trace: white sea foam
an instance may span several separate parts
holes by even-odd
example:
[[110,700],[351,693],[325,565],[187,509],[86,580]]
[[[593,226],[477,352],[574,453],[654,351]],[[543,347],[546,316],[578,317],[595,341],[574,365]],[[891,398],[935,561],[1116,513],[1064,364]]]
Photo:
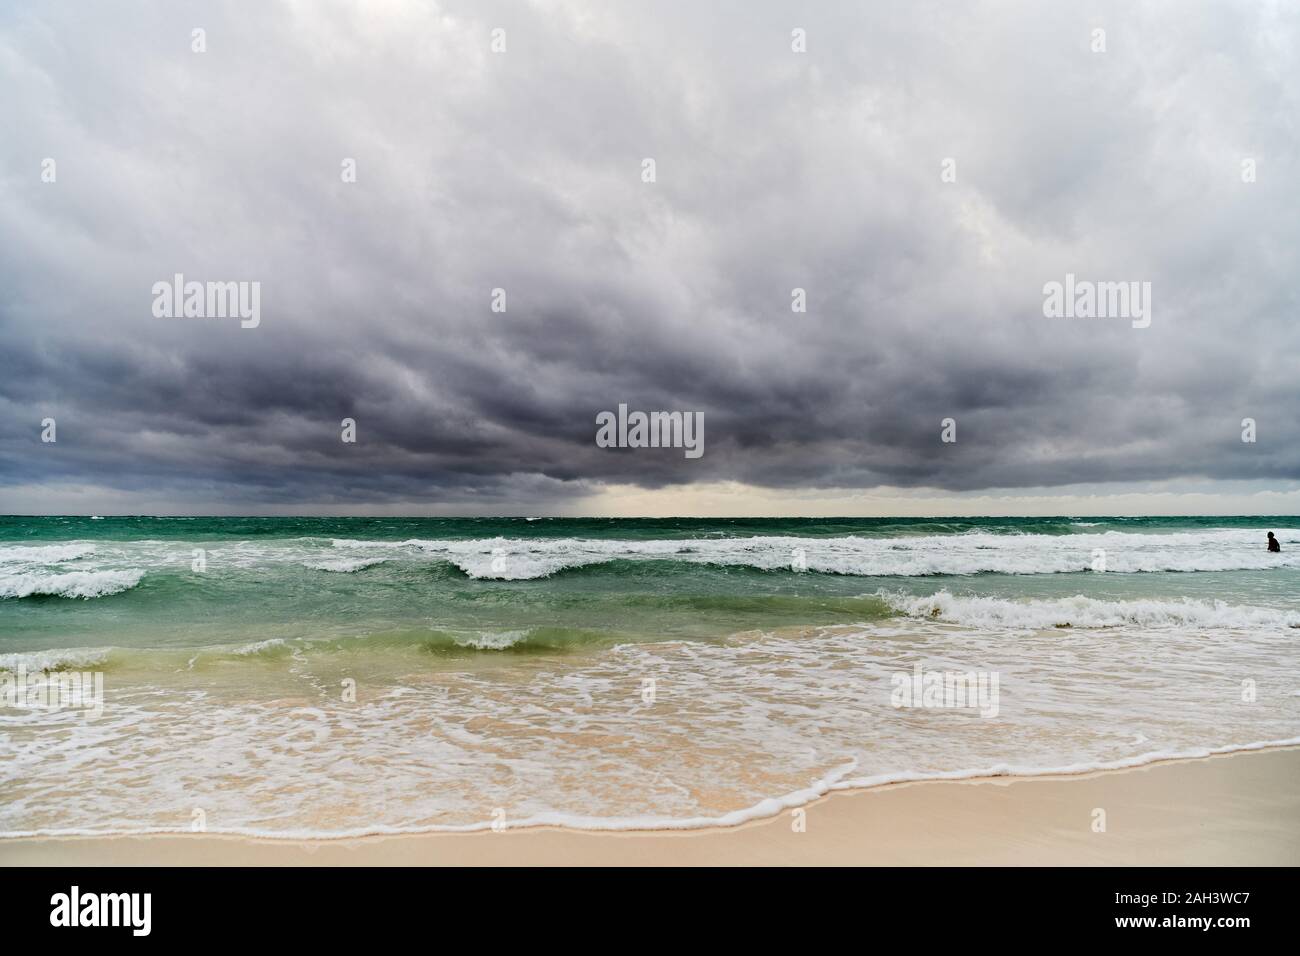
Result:
[[[475,832],[497,829],[519,830],[540,827],[557,827],[571,830],[616,832],[666,830],[693,830],[735,826],[772,817],[796,807],[805,806],[829,794],[897,784],[1018,777],[1072,776],[1099,772],[1132,769],[1173,760],[1191,760],[1300,745],[1300,737],[1219,747],[1151,752],[1120,760],[1083,762],[1057,766],[1028,767],[999,764],[986,767],[937,772],[900,772],[861,777],[848,776],[856,766],[853,762],[813,782],[809,786],[764,799],[743,808],[719,814],[679,818],[647,814],[631,816],[605,817],[563,812],[542,812],[516,820],[494,818],[461,824],[411,826],[374,824],[344,829],[324,829],[208,826],[205,832],[222,835],[284,840],[355,839],[363,837]],[[161,835],[191,832],[188,826],[121,828],[84,827],[2,831],[0,839]]]
[[331,547],[345,549],[403,550],[418,546],[419,542],[415,540],[399,541],[373,540],[339,539],[331,539]]
[[0,599],[25,598],[35,596],[51,596],[82,599],[91,599],[119,593],[137,586],[144,577],[144,572],[137,570],[121,570],[117,571],[80,571],[52,574],[25,573],[13,574],[0,574]]
[[381,557],[364,557],[351,559],[346,558],[304,562],[303,565],[309,569],[337,573],[351,573],[384,563],[388,559]]
[[[506,827],[548,824],[592,829],[689,828],[740,823],[805,803],[828,791],[897,781],[1084,771],[1296,742],[1300,729],[1296,611],[1188,599],[996,598],[960,594],[978,582],[947,582],[952,589],[919,597],[879,592],[902,617],[860,626],[737,635],[729,639],[628,644],[580,654],[439,657],[414,653],[416,642],[364,645],[365,678],[355,701],[341,701],[340,681],[360,678],[357,653],[299,653],[303,642],[274,639],[199,652],[221,666],[184,669],[193,648],[140,653],[141,667],[116,667],[103,717],[51,726],[0,713],[0,763],[7,767],[0,835],[187,831],[189,808],[200,802],[209,811],[209,831],[283,837],[485,829],[498,805],[507,809]],[[1213,530],[1171,534],[961,535],[882,538],[755,537],[666,540],[509,539],[373,541],[309,538],[226,542],[208,548],[208,574],[278,565],[357,569],[378,562],[451,562],[471,577],[533,578],[604,561],[669,561],[788,572],[799,551],[812,571],[857,575],[1081,572],[1103,548],[1109,573],[1300,567],[1300,534],[1282,528],[1283,555],[1263,552],[1261,531]],[[20,580],[80,597],[70,576],[189,572],[190,544],[174,541],[52,544],[0,559],[0,594]],[[894,709],[889,702],[890,676],[918,665],[1000,674],[1001,712],[992,720],[946,711]],[[94,667],[107,650],[4,654],[0,667]],[[451,639],[461,646],[496,652],[520,645],[528,630],[470,630],[461,619]],[[1108,579],[1092,575],[1062,581],[1071,592]],[[1249,678],[1260,704],[1244,705],[1241,686]],[[901,583],[848,584],[855,593]],[[1286,576],[1260,575],[1279,594]],[[77,786],[51,790],[50,779],[75,780]],[[654,701],[645,699],[647,677],[655,679]]]
[[525,630],[498,632],[481,632],[470,635],[453,637],[454,641],[458,646],[484,650],[502,650],[516,645],[527,640],[530,632]]
[[1082,595],[1061,599],[1015,600],[984,596],[957,596],[945,590],[928,596],[915,596],[881,593],[881,597],[894,609],[906,615],[978,627],[1041,629],[1067,626],[1085,628],[1136,626],[1148,628],[1181,627],[1197,629],[1300,628],[1300,612],[1229,604],[1221,601],[1143,599],[1112,601],[1089,598]]
[[[0,759],[10,769],[0,810],[0,834],[181,831],[189,829],[188,808],[201,800],[213,832],[289,837],[484,829],[501,806],[507,828],[547,824],[594,829],[684,829],[740,823],[807,802],[831,790],[910,780],[1079,772],[1296,742],[1300,733],[1296,641],[1254,629],[1207,638],[1176,627],[1154,640],[1143,627],[1009,633],[995,628],[956,629],[940,621],[904,618],[863,626],[742,635],[723,641],[623,644],[595,654],[531,660],[524,669],[500,666],[450,670],[406,663],[399,672],[378,648],[357,701],[343,702],[337,690],[357,661],[332,655],[288,659],[284,667],[230,672],[165,671],[165,681],[131,684],[122,671],[100,719],[61,724],[57,735],[1,714]],[[891,705],[891,676],[917,665],[1000,673],[1001,705],[996,719],[941,709],[898,709]],[[1249,677],[1262,705],[1243,705],[1240,681]],[[107,753],[90,776],[78,771],[89,755]],[[76,780],[76,786],[51,791],[50,779]],[[654,698],[646,699],[646,678],[654,678]],[[142,783],[137,767],[152,768]]]
[[[1264,530],[1209,529],[1174,533],[1083,532],[1065,535],[971,533],[885,537],[838,536],[832,537],[766,536],[642,540],[562,538],[517,538],[372,540],[307,538],[221,542],[205,545],[209,573],[291,564],[322,571],[348,574],[387,561],[448,561],[471,578],[507,580],[541,579],[568,570],[617,561],[661,561],[785,572],[796,570],[855,576],[904,577],[934,575],[1095,573],[1099,552],[1104,552],[1105,573],[1225,571],[1300,568],[1300,531],[1277,528],[1284,552],[1272,555],[1263,548]],[[0,547],[0,574],[54,575],[69,570],[65,562],[78,561],[77,571],[186,570],[191,562],[193,546],[186,542],[146,540]]]
[[82,648],[78,649],[56,649],[0,654],[0,671],[16,672],[20,667],[29,673],[78,669],[91,669],[106,664],[112,649],[108,648]]
[[146,573],[138,568],[97,566],[101,552],[96,544],[87,542],[65,542],[56,544],[0,546],[0,600],[41,596],[89,599],[118,593],[136,586]]
[[769,536],[651,540],[493,538],[489,539],[378,541],[333,539],[334,548],[382,553],[403,552],[428,555],[450,561],[472,578],[523,579],[547,577],[560,571],[617,560],[663,560],[727,566],[746,566],[769,571],[790,570],[797,565],[816,572],[863,576],[967,575],[990,572],[1023,575],[1093,571],[1100,550],[1104,552],[1105,573],[1177,572],[1251,570],[1300,566],[1300,541],[1295,532],[1279,533],[1287,547],[1281,554],[1270,554],[1263,548],[1263,531],[1222,529],[1168,534],[1113,532],[1064,535],[970,533],[886,538]]
[[[286,640],[274,638],[237,646],[225,652],[235,656],[248,657],[264,655],[269,651],[274,651],[288,647]],[[219,651],[224,649],[218,647]]]
[[72,542],[31,546],[0,546],[0,568],[16,565],[56,564],[87,557],[96,553],[96,545],[89,543]]

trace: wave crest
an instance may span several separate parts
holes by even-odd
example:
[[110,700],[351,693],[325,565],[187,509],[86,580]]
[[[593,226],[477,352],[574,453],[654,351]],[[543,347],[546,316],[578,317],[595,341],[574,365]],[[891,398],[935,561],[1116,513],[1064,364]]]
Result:
[[1020,601],[978,596],[956,596],[945,590],[928,596],[880,595],[894,610],[907,616],[978,627],[994,627],[1036,630],[1063,627],[1095,628],[1128,626],[1212,629],[1300,628],[1300,612],[1228,604],[1221,601],[1139,599],[1122,601],[1106,601],[1078,595],[1061,599]]
[[21,545],[0,547],[0,565],[30,565],[55,564],[91,556],[96,553],[96,545],[89,543],[72,542],[46,545]]
[[1288,548],[1283,554],[1270,554],[1262,547],[1263,533],[1233,528],[1183,533],[1141,534],[1114,531],[1066,535],[970,533],[886,538],[769,536],[641,540],[556,538],[492,538],[488,539],[377,541],[332,538],[332,547],[374,557],[404,552],[413,557],[425,555],[448,561],[473,579],[526,580],[615,561],[672,561],[687,564],[753,568],[764,571],[806,571],[853,576],[900,577],[994,573],[1019,575],[1092,572],[1099,551],[1104,552],[1106,573],[1260,570],[1281,567],[1300,567],[1300,549]]
[[35,597],[57,597],[87,600],[115,594],[134,588],[144,577],[144,571],[132,569],[115,571],[80,571],[49,575],[36,573],[23,573],[0,576],[0,599],[17,599]]
[[381,557],[363,557],[353,559],[345,558],[308,562],[304,562],[303,566],[309,569],[335,573],[352,573],[384,563],[388,559]]
[[87,669],[101,669],[108,664],[112,648],[85,648],[83,649],[57,649],[0,654],[0,671],[17,672],[20,667],[29,673]]

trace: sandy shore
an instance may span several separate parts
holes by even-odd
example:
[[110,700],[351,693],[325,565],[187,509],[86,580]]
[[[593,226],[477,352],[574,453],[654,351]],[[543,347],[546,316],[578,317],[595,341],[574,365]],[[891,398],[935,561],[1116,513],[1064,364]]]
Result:
[[[201,835],[0,840],[0,864],[7,865],[712,865],[993,864],[1300,865],[1300,748],[1280,748],[1084,775],[915,783],[833,794],[805,808],[806,832],[796,832],[792,813],[734,828],[679,832],[597,833],[544,828],[527,830],[306,842]],[[1094,811],[1105,810],[1105,832],[1093,832]]]

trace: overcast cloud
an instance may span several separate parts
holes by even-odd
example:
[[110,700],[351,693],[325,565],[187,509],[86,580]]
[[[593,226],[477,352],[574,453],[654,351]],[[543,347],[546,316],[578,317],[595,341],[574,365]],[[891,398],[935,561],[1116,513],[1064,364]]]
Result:
[[[0,511],[58,509],[71,492],[86,510],[441,509],[519,513],[578,508],[607,486],[676,489],[727,482],[767,490],[906,489],[957,496],[995,489],[1214,487],[1293,490],[1300,481],[1300,7],[1292,3],[398,3],[159,3],[47,3],[0,8]],[[618,406],[704,412],[706,454],[596,448],[595,415]],[[172,278],[261,282],[261,323],[154,317],[151,286]],[[1065,278],[1152,283],[1152,323],[1043,317],[1043,284]],[[357,420],[357,444],[339,441],[343,417]],[[939,441],[945,417],[957,420],[957,443]],[[1258,442],[1240,441],[1244,417],[1257,420]],[[794,287],[807,290],[807,313],[790,311]],[[57,420],[57,443],[41,442],[43,418]],[[791,52],[792,29],[806,29],[807,53]],[[506,289],[507,312],[490,311],[492,289]],[[492,28],[505,29],[506,53],[491,52]],[[206,30],[206,53],[192,52],[192,29]],[[42,182],[43,159],[57,161],[57,182]],[[357,183],[340,179],[346,157],[356,159]],[[657,182],[642,182],[643,158],[655,159]],[[1242,182],[1244,159],[1256,161],[1257,181]],[[940,180],[950,156],[958,181]]]

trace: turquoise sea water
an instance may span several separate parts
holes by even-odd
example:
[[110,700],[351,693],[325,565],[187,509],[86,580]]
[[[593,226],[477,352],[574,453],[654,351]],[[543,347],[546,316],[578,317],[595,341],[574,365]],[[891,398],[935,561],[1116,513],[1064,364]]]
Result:
[[[14,782],[0,799],[0,832],[188,830],[197,808],[211,830],[270,834],[345,833],[486,826],[500,810],[510,824],[552,821],[584,826],[691,826],[761,814],[837,786],[916,776],[1141,762],[1161,755],[1248,746],[1300,737],[1300,518],[780,519],[734,520],[0,517],[0,675],[99,672],[105,685],[102,715],[0,706],[0,766]],[[890,696],[892,676],[917,668],[999,675],[1000,712],[896,707]],[[69,791],[28,783],[23,771],[81,773],[93,766],[95,775]],[[1269,529],[1283,542],[1280,556],[1263,548]]]

